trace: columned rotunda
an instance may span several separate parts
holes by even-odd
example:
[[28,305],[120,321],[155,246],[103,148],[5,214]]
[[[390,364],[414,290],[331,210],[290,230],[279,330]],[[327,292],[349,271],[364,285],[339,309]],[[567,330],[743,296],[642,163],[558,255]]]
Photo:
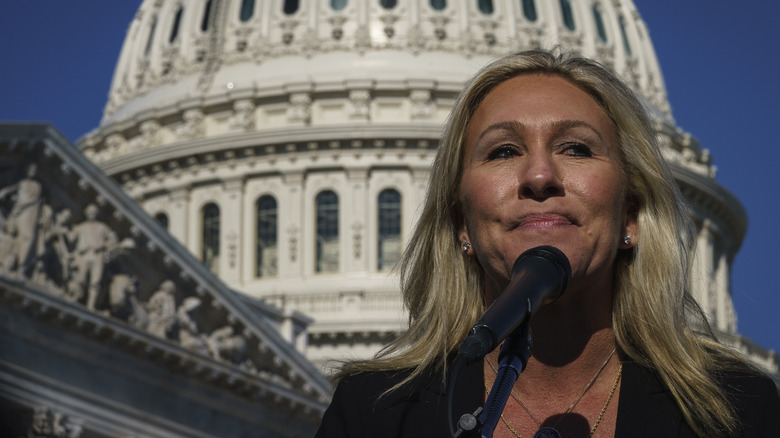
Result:
[[709,151],[675,123],[650,35],[635,4],[625,0],[144,0],[129,26],[100,126],[77,142],[80,149],[229,287],[288,312],[299,312],[311,318],[304,355],[327,373],[333,360],[371,355],[406,326],[394,267],[414,225],[444,121],[463,82],[492,59],[506,53],[533,48],[555,48],[595,58],[625,79],[643,100],[653,116],[658,139],[687,200],[699,231],[693,291],[720,334],[776,374],[778,358],[736,335],[736,318],[730,294],[730,267],[746,231],[746,215],[738,200],[714,180],[715,170]]

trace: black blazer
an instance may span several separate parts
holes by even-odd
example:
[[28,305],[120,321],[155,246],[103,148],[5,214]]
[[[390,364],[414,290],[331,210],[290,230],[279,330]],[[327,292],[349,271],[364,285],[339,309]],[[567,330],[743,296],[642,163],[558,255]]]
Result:
[[[380,397],[383,392],[406,377],[406,372],[382,372],[361,374],[344,378],[337,387],[331,404],[325,413],[316,438],[355,437],[450,437],[446,409],[446,385],[438,372],[420,376],[404,387]],[[618,415],[615,436],[637,438],[695,437],[670,394],[653,372],[632,362],[624,362],[618,409]],[[780,398],[773,382],[766,377],[743,373],[728,373],[723,379],[724,385],[738,409],[738,414],[743,423],[742,437],[780,438]],[[462,370],[454,400],[454,419],[465,413],[471,413],[484,404],[484,381],[482,365],[481,361]]]

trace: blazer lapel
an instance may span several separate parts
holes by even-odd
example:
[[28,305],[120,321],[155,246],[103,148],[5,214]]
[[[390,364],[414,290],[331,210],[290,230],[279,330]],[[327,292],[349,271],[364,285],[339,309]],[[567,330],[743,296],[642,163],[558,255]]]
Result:
[[681,438],[693,437],[676,403],[671,395],[662,384],[660,380],[653,372],[630,361],[623,363],[623,373],[619,398],[617,422],[615,436],[619,438],[625,437],[638,438],[676,437]]

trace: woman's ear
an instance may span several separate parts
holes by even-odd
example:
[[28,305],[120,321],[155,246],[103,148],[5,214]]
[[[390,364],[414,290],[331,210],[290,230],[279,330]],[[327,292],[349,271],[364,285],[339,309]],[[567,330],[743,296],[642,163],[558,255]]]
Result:
[[639,204],[637,199],[633,196],[629,196],[626,203],[626,210],[624,214],[623,237],[620,244],[620,249],[630,249],[637,245],[639,239],[638,232],[638,216]]
[[473,246],[466,226],[464,221],[461,219],[458,233],[458,237],[460,244],[460,248],[464,255],[470,256],[474,254]]

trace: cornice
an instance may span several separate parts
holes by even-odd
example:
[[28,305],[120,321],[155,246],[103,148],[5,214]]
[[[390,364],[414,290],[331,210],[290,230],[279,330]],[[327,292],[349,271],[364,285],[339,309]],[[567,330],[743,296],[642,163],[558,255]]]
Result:
[[[302,161],[294,167],[314,168],[328,164],[316,163],[317,157],[329,157],[338,160],[340,166],[349,166],[349,157],[358,157],[368,153],[376,155],[387,154],[411,165],[421,160],[420,166],[427,166],[441,134],[441,127],[435,124],[421,125],[399,125],[339,126],[309,127],[294,131],[283,129],[225,135],[206,139],[183,141],[127,154],[99,164],[104,171],[122,183],[141,182],[149,178],[160,178],[166,175],[196,174],[200,168],[206,167],[212,170],[222,166],[250,165],[260,159],[272,163],[281,160]],[[372,160],[371,167],[382,166],[380,161]],[[275,167],[277,172],[283,172],[288,166]]]
[[689,202],[694,214],[700,218],[707,218],[717,223],[721,234],[729,248],[729,253],[735,254],[739,249],[746,233],[748,221],[746,211],[738,199],[729,191],[712,178],[698,174],[685,167],[675,163],[670,163],[671,172],[680,187],[682,193]]
[[97,342],[112,346],[189,377],[206,385],[228,388],[237,394],[252,400],[280,406],[315,420],[321,416],[327,404],[322,400],[318,402],[290,387],[288,383],[271,374],[259,375],[193,352],[183,347],[161,339],[145,332],[133,329],[120,321],[89,311],[80,305],[53,295],[40,286],[23,282],[16,282],[0,277],[0,301],[5,308],[27,313],[39,320],[80,335]]

